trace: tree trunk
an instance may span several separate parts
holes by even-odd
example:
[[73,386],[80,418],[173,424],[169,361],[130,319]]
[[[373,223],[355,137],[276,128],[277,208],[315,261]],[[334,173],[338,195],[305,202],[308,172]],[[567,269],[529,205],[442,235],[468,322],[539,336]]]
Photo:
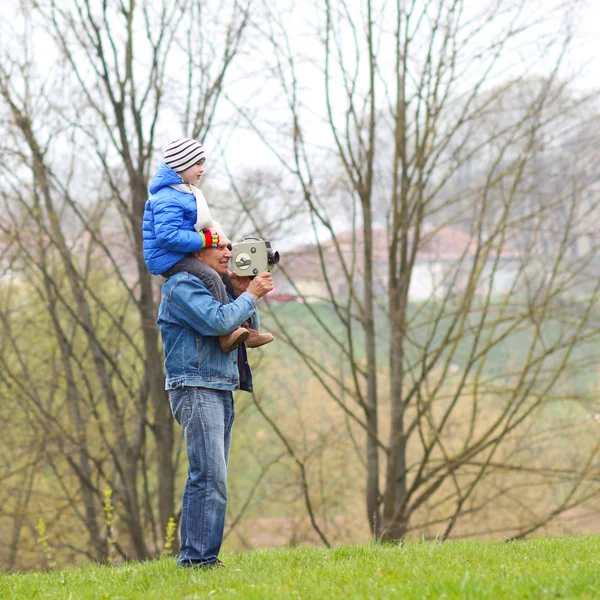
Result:
[[164,387],[163,358],[159,340],[159,334],[156,322],[157,316],[157,304],[153,298],[152,277],[146,267],[143,256],[142,220],[147,194],[146,182],[142,180],[137,184],[133,182],[133,207],[131,220],[141,292],[140,295],[139,308],[143,332],[146,358],[144,367],[153,413],[152,431],[156,442],[159,521],[159,539],[163,546],[167,523],[174,514],[175,471],[173,455],[174,441],[174,425],[167,394]]
[[365,266],[364,287],[364,302],[365,306],[363,328],[364,326],[367,361],[367,389],[366,402],[367,408],[365,412],[367,427],[366,452],[367,473],[366,490],[366,500],[367,516],[373,535],[378,536],[381,530],[381,522],[379,506],[379,464],[378,431],[377,379],[376,364],[376,348],[375,343],[376,337],[374,317],[372,248],[372,231],[370,206],[368,202],[364,202],[364,262]]
[[402,294],[394,285],[394,278],[391,282],[389,293],[390,297],[390,314],[391,328],[390,351],[390,397],[391,407],[390,411],[391,421],[389,452],[386,473],[383,516],[383,526],[382,539],[386,541],[399,540],[406,534],[407,520],[402,506],[406,495],[406,444],[404,428],[404,405],[403,396],[404,354],[403,350],[404,324],[403,304],[400,300]]

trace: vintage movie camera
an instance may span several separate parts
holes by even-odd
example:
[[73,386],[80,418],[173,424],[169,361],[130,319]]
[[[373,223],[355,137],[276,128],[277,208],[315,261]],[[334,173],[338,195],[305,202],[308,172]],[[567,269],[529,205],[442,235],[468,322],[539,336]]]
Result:
[[279,252],[271,248],[270,242],[257,238],[244,238],[241,242],[232,244],[231,270],[239,276],[255,276],[261,273],[272,270],[275,264],[279,263],[280,257]]

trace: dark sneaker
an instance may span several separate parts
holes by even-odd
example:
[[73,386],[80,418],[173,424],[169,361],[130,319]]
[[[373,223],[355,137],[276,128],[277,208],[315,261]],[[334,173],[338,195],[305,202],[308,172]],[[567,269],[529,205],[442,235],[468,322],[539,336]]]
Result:
[[216,560],[212,562],[205,565],[206,568],[226,568],[223,562],[221,561],[217,558]]
[[216,560],[208,562],[199,560],[188,559],[179,563],[179,566],[186,568],[199,568],[204,569],[225,568],[225,565],[217,558]]

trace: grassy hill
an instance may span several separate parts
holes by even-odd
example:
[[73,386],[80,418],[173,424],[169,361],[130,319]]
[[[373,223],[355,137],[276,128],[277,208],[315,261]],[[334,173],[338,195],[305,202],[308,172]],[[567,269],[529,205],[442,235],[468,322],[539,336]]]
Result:
[[[490,329],[494,329],[494,337],[500,340],[485,351],[486,357],[481,371],[484,375],[500,377],[512,372],[527,361],[536,329],[535,322],[526,322],[504,337],[504,333],[525,309],[517,303],[505,316],[499,317],[498,308],[493,305],[488,309],[489,315],[483,328],[484,335],[477,345],[479,352],[486,346],[483,342]],[[407,364],[418,362],[422,359],[421,350],[428,344],[431,351],[442,345],[453,317],[453,311],[458,310],[458,303],[449,302],[445,309],[445,316],[436,321],[441,304],[431,301],[425,310],[420,303],[413,302],[409,305],[407,319],[410,335],[406,346]],[[324,334],[316,319],[303,304],[292,302],[273,306],[273,313],[304,349],[310,348],[318,353],[319,360],[329,363],[336,363],[336,348]],[[573,351],[571,359],[572,366],[567,370],[570,383],[580,392],[589,391],[589,386],[600,385],[600,374],[593,361],[600,355],[600,349],[597,336],[591,336],[586,342],[580,341]],[[475,306],[466,327],[456,345],[452,361],[459,370],[463,368],[470,358],[476,334],[480,326],[481,314]],[[555,318],[546,317],[543,324],[544,344],[536,346],[533,356],[541,356],[552,344],[572,331],[572,323],[563,315]],[[388,317],[377,307],[375,314],[377,331],[376,344],[379,367],[385,369],[388,364],[390,327]],[[315,314],[343,344],[347,343],[344,329],[332,307],[323,302],[310,305]],[[361,328],[356,323],[353,332],[354,354],[360,361],[366,357]],[[261,318],[267,329],[278,330],[271,315],[263,309]],[[590,327],[597,327],[600,322],[600,312],[594,309],[590,317]],[[563,352],[557,352],[555,357],[546,361],[546,368],[559,365]],[[278,351],[294,353],[279,341]],[[585,305],[578,307],[575,303],[573,310],[583,310]]]
[[549,538],[507,543],[461,542],[431,543],[411,543],[400,546],[367,545],[324,549],[300,548],[225,554],[222,558],[227,565],[225,569],[203,570],[183,570],[170,558],[148,563],[133,563],[116,566],[91,566],[83,569],[48,573],[0,574],[0,598],[13,599],[40,597],[47,598],[108,599],[150,598],[163,599],[184,598],[305,599],[394,598],[420,599],[427,598],[600,598],[600,536],[569,538]]

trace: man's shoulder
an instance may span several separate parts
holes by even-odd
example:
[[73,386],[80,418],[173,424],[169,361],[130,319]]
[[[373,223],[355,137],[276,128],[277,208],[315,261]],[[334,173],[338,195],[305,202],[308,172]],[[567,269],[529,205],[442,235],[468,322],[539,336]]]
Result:
[[[195,275],[187,271],[182,271],[173,275],[163,283],[161,293],[162,299],[167,301],[184,299],[193,293],[196,301],[202,300],[201,296],[205,295],[207,300],[212,301],[214,298],[204,281]],[[227,293],[230,303],[238,301],[246,301],[251,305],[256,304],[251,294],[245,292],[236,298],[229,293]]]
[[197,288],[200,290],[206,290],[208,293],[208,289],[202,280],[188,271],[181,271],[168,278],[162,285],[162,296],[169,298],[178,293],[184,293],[187,289],[191,290]]

